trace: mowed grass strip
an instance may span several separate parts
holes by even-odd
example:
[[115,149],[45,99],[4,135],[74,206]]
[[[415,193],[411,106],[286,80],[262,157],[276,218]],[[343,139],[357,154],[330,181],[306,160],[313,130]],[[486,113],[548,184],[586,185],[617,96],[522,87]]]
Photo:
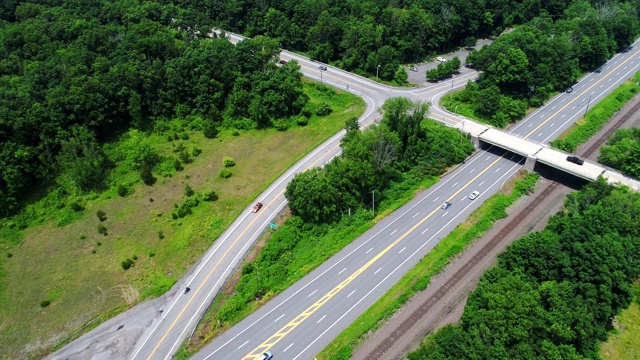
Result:
[[463,251],[475,240],[481,237],[486,231],[492,227],[494,222],[507,216],[506,209],[520,197],[532,191],[539,176],[535,173],[527,174],[521,171],[516,177],[504,186],[500,192],[490,197],[462,223],[448,235],[426,256],[384,295],[361,315],[323,350],[316,357],[320,359],[345,360],[351,357],[354,349],[364,342],[365,335],[376,330],[384,325],[385,321],[390,317],[417,293],[426,289],[432,277],[439,273],[457,256]]
[[[307,126],[292,128],[282,133],[273,129],[242,131],[236,137],[231,130],[222,132],[217,139],[206,139],[199,133],[189,133],[189,139],[168,142],[166,133],[149,135],[158,153],[175,156],[171,149],[181,142],[187,149],[198,148],[203,152],[182,170],[169,177],[158,177],[157,183],[150,187],[138,183],[133,185],[133,194],[120,198],[113,189],[86,197],[84,205],[85,209],[78,218],[60,223],[60,215],[48,214],[47,219],[16,234],[15,228],[0,230],[1,240],[11,257],[2,254],[0,276],[0,340],[3,356],[14,358],[39,358],[108,318],[132,306],[143,299],[160,295],[172,286],[200,257],[226,228],[263,190],[303,156],[343,128],[347,119],[360,116],[366,107],[362,100],[348,93],[321,92],[315,87],[305,85],[305,91],[315,103],[324,101],[334,109],[333,113],[323,118],[312,117]],[[184,189],[187,184],[197,193],[213,189],[220,196],[217,202],[200,202],[191,215],[174,220],[171,215],[176,204],[181,204],[186,198]],[[231,178],[223,179],[217,176],[223,167],[222,159],[228,155],[235,160]],[[125,272],[120,263],[126,259],[134,259],[134,266]],[[106,212],[106,221],[100,222],[95,214],[99,210]],[[106,227],[106,235],[98,234],[98,224]],[[139,179],[136,171],[126,179]]]

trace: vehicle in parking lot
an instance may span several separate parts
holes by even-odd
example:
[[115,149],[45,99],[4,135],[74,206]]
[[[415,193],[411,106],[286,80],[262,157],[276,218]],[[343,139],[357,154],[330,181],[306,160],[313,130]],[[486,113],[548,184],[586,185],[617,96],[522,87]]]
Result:
[[257,359],[260,360],[271,360],[273,357],[272,353],[269,351],[268,351],[264,353]]
[[437,56],[437,61],[441,62],[445,62],[448,61],[444,58],[440,56],[438,58]]
[[327,69],[327,67],[322,65],[320,65],[319,68],[321,71],[326,71]]
[[440,207],[444,210],[448,209],[452,204],[450,202],[446,202]]
[[411,67],[410,70],[416,72],[418,72],[418,68],[416,67]]
[[477,198],[479,195],[480,194],[479,191],[474,191],[469,195],[469,199],[473,200]]
[[283,65],[287,64],[287,61],[283,60],[281,60],[280,59],[279,64]]
[[578,165],[582,165],[584,164],[584,160],[581,159],[576,156],[569,156],[565,159],[570,162]]
[[254,207],[252,211],[253,213],[257,213],[263,206],[264,205],[260,202],[258,202]]

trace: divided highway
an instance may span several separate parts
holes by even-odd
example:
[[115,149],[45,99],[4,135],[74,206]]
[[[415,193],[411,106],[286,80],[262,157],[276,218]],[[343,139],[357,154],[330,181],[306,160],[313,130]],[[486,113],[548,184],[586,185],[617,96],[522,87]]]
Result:
[[[275,359],[309,359],[325,346],[455,227],[522,167],[525,159],[493,147],[478,152],[432,188],[420,194],[408,204],[379,222],[376,226],[321,266],[243,321],[216,339],[193,358],[199,359],[231,359],[254,358],[266,350],[273,352]],[[283,193],[288,183],[296,173],[325,163],[338,154],[343,130],[298,162],[256,199],[265,205],[258,213],[251,213],[252,203],[218,239],[191,271],[164,296],[152,303],[156,311],[141,312],[142,304],[111,320],[54,354],[52,359],[83,358],[82,354],[96,354],[90,350],[97,342],[135,340],[135,347],[119,353],[111,353],[111,357],[133,359],[170,359],[184,339],[191,334],[203,313],[232,271],[261,233],[286,203]],[[638,42],[629,53],[617,54],[604,68],[603,73],[586,75],[575,87],[572,93],[558,95],[511,130],[512,134],[544,143],[561,133],[583,114],[587,106],[591,106],[639,69]],[[432,102],[432,117],[449,125],[459,127],[464,131],[465,120],[445,111],[438,106],[439,100],[453,89],[462,87],[478,74],[466,68],[452,80],[407,90],[388,87],[335,68],[319,69],[320,64],[285,51],[281,57],[286,60],[297,59],[305,76],[351,92],[362,97],[367,102],[367,110],[360,120],[361,126],[367,126],[379,117],[378,110],[387,98],[402,96],[415,100]],[[473,201],[467,197],[473,191],[480,191],[480,196]],[[446,200],[453,204],[446,210],[439,208]],[[419,74],[423,77],[425,68],[421,67]],[[228,34],[233,39],[240,39],[236,35]],[[183,293],[187,285],[191,291]]]

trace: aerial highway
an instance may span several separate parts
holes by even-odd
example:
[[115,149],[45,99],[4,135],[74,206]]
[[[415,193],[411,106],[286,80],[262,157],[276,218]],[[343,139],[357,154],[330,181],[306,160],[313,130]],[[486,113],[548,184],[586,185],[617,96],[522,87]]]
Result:
[[[254,358],[267,349],[277,358],[311,358],[372,303],[444,237],[523,166],[525,158],[494,147],[489,147],[478,152],[441,181],[380,222],[376,226],[317,269],[239,324],[216,339],[194,357],[198,359],[231,359]],[[260,234],[287,203],[283,194],[287,184],[296,173],[325,163],[338,154],[341,131],[294,165],[255,200],[265,206],[254,214],[252,203],[215,242],[198,263],[162,298],[138,306],[105,323],[55,354],[51,358],[81,358],[100,352],[110,358],[145,359],[170,359],[184,339],[190,335],[206,309],[225,281]],[[559,94],[508,132],[520,137],[546,143],[566,129],[590,107],[639,69],[637,42],[629,53],[618,54],[605,65],[601,74],[588,74],[573,87],[573,92]],[[452,80],[410,89],[392,88],[329,66],[322,70],[319,63],[283,50],[281,57],[286,60],[297,60],[305,76],[361,96],[367,102],[367,109],[360,119],[361,126],[367,126],[379,118],[378,110],[386,99],[399,96],[432,103],[432,118],[465,131],[472,125],[470,121],[445,111],[438,106],[440,99],[478,75],[467,68]],[[107,347],[109,343],[126,340],[133,346],[118,350]],[[480,195],[472,201],[468,195],[477,190]],[[451,204],[446,210],[440,207],[445,201]],[[424,64],[419,73],[424,76]]]
[[[476,153],[464,164],[443,178],[441,182],[421,194],[378,224],[335,256],[236,326],[217,338],[193,358],[198,359],[251,359],[268,350],[276,357],[287,359],[309,359],[326,345],[390,287],[443,237],[480,205],[483,197],[490,196],[522,166],[524,158],[494,147],[490,147]],[[572,125],[588,109],[636,72],[640,66],[636,41],[631,52],[618,54],[605,65],[601,73],[589,73],[573,86],[573,91],[560,94],[508,131],[522,138],[535,140],[543,144],[547,143]],[[396,95],[432,101],[434,118],[462,128],[465,120],[451,115],[437,106],[439,99],[457,86],[452,85],[431,90],[417,89],[404,92],[395,91]],[[468,198],[473,190],[481,194],[474,201]],[[445,201],[452,204],[445,210],[441,206]]]

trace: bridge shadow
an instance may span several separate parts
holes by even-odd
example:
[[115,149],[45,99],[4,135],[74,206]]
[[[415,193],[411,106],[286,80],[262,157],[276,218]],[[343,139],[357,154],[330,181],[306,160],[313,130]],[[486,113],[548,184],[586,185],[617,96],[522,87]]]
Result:
[[571,174],[567,173],[555,168],[548,165],[537,162],[533,170],[543,178],[547,180],[557,182],[564,186],[574,190],[579,190],[589,183],[589,181]]
[[[579,190],[590,182],[589,181],[568,173],[562,171],[542,163],[537,162],[533,170],[543,178],[549,181],[553,181],[574,190]],[[514,162],[515,163],[524,164],[525,158],[518,154],[510,152],[496,146],[492,146],[489,144],[483,144],[482,149],[487,152],[499,156],[504,156],[504,158]]]

